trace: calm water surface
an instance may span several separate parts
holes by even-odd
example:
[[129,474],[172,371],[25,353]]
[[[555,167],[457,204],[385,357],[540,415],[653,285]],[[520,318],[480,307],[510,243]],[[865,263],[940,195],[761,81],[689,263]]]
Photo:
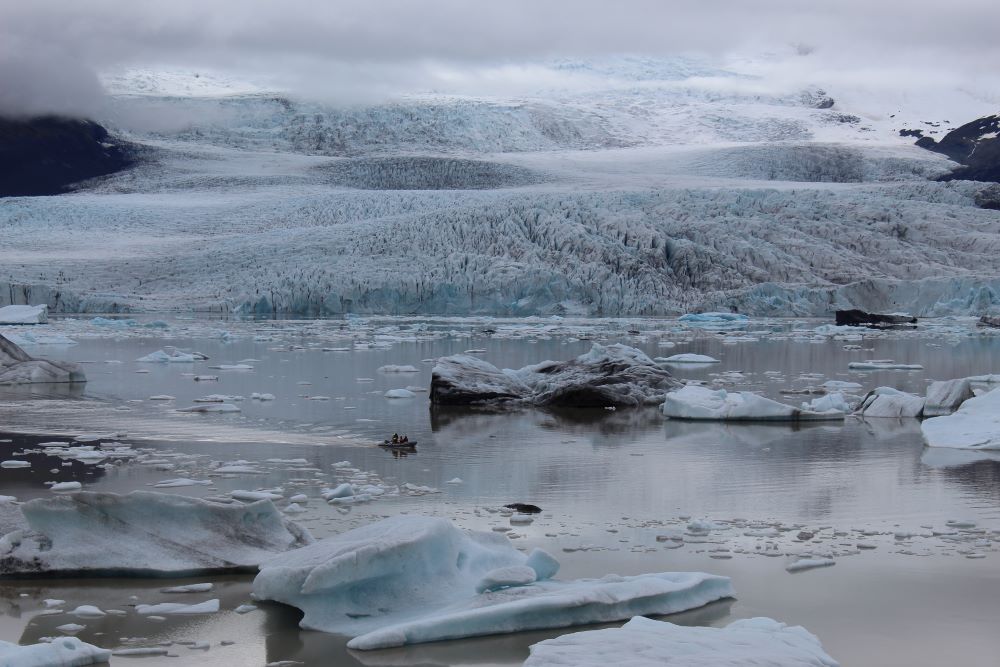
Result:
[[[1000,665],[1000,550],[1000,456],[925,449],[916,420],[872,420],[808,426],[688,423],[664,420],[653,410],[488,413],[465,410],[431,410],[425,393],[401,401],[382,398],[386,389],[429,386],[431,359],[472,349],[501,368],[572,357],[588,350],[593,341],[626,342],[656,357],[691,351],[716,357],[721,364],[672,368],[676,376],[758,391],[793,404],[808,397],[780,393],[836,379],[922,392],[929,380],[1000,372],[1000,337],[983,337],[947,327],[846,341],[787,335],[789,323],[767,322],[751,341],[728,344],[720,334],[682,329],[671,323],[642,323],[639,336],[610,328],[481,332],[483,323],[391,323],[344,331],[341,323],[219,323],[232,334],[225,339],[177,322],[163,330],[104,335],[70,321],[48,327],[75,339],[78,345],[29,347],[33,354],[85,362],[89,381],[82,393],[18,387],[0,392],[0,417],[13,434],[0,448],[3,457],[62,434],[119,432],[150,458],[182,454],[174,471],[136,463],[104,468],[28,452],[31,469],[0,469],[0,492],[24,499],[51,495],[44,482],[80,480],[88,490],[126,492],[169,478],[204,475],[209,461],[260,461],[263,475],[212,477],[213,485],[176,489],[191,496],[278,486],[315,497],[335,479],[333,463],[346,460],[386,481],[435,487],[440,494],[384,498],[341,514],[316,499],[300,519],[319,537],[400,512],[448,516],[464,527],[487,529],[506,520],[481,509],[514,501],[535,502],[546,510],[531,526],[516,528],[518,548],[544,547],[561,559],[563,578],[673,570],[700,570],[732,576],[738,598],[671,618],[675,622],[713,626],[760,614],[807,627],[843,665]],[[310,665],[515,665],[525,660],[529,644],[563,632],[551,631],[435,644],[375,653],[347,652],[344,638],[297,629],[298,611],[273,604],[241,616],[231,610],[249,601],[250,577],[215,577],[213,594],[223,603],[219,614],[156,623],[133,614],[87,622],[79,638],[110,648],[184,641],[211,641],[208,653],[172,643],[176,658],[115,658],[115,663],[260,665],[295,659]],[[159,594],[163,581],[79,580],[0,583],[0,639],[27,642],[58,634],[54,628],[77,618],[39,614],[45,597],[110,608],[184,598]],[[836,566],[792,575],[783,570],[791,555],[811,549],[794,538],[800,528],[826,533],[814,550],[836,552]],[[210,393],[247,396],[234,415],[192,415],[173,412]],[[133,360],[166,345],[195,349],[211,358],[195,364],[140,364]],[[680,534],[693,518],[716,520],[722,529],[670,549],[657,535]],[[850,372],[849,361],[887,358],[924,365],[923,371]],[[417,453],[398,457],[371,445],[396,430],[420,442]],[[951,519],[973,520],[982,531],[977,545],[937,535]],[[782,534],[773,540],[746,534],[749,521],[778,525]],[[267,464],[266,458],[307,459],[311,473],[287,464]],[[211,370],[209,366],[246,361],[253,371]],[[382,373],[385,364],[413,364],[417,373]],[[251,392],[273,392],[275,401],[250,401]],[[219,381],[195,382],[191,374],[218,374]],[[174,402],[148,401],[155,394],[173,395]],[[357,349],[361,339],[386,348]],[[779,556],[761,556],[770,541]]]

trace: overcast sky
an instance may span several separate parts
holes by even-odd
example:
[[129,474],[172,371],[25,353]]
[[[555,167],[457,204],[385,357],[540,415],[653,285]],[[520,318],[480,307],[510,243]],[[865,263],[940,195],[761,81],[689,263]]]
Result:
[[809,66],[846,75],[885,77],[885,81],[917,85],[953,76],[957,82],[998,75],[1000,44],[996,31],[996,0],[955,0],[945,4],[923,0],[605,0],[271,0],[0,0],[0,112],[72,111],[91,114],[100,107],[102,91],[96,74],[119,67],[168,65],[250,72],[305,95],[335,91],[346,96],[387,95],[477,78],[476,73],[501,64],[537,62],[556,57],[595,57],[625,53],[652,55],[699,53],[714,57],[801,45],[813,50]]

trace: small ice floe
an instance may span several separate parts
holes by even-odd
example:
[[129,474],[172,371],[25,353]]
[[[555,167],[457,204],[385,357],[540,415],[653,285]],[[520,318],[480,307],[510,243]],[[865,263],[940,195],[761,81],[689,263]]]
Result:
[[13,459],[11,460],[7,460],[0,462],[0,468],[10,469],[23,468],[30,468],[31,464],[29,461]]
[[248,604],[244,604],[235,608],[234,611],[239,614],[244,614],[249,612],[254,611],[258,608],[256,605]]
[[820,385],[829,392],[848,391],[854,391],[862,389],[864,385],[854,382],[833,380],[829,380]]
[[111,651],[93,646],[74,637],[59,637],[46,642],[24,646],[0,640],[0,664],[15,667],[37,667],[60,666],[80,667],[107,663],[113,655]]
[[254,370],[254,366],[247,364],[221,364],[219,365],[209,366],[210,369],[228,371],[250,371]]
[[47,322],[47,305],[11,305],[0,307],[0,324],[7,325],[43,324]]
[[604,667],[608,665],[715,665],[719,666],[766,665],[773,667],[838,667],[838,662],[825,653],[818,638],[800,626],[792,626],[764,617],[738,620],[723,628],[682,626],[637,616],[620,627],[567,634],[532,645],[524,667]]
[[849,362],[848,367],[852,370],[922,370],[924,366],[916,364],[904,364],[895,362],[892,360],[871,360],[860,362]]
[[721,361],[710,356],[692,353],[682,353],[663,358],[657,358],[657,361],[670,364],[710,364],[719,363]]
[[[255,599],[279,601],[300,608],[304,613],[300,626],[352,637],[347,647],[358,650],[372,650],[425,642],[626,619],[636,615],[671,613],[698,607],[734,595],[729,578],[693,572],[663,573],[571,581],[551,581],[551,557],[536,559],[518,552],[504,535],[462,531],[443,518],[397,516],[330,537],[263,563],[252,587]],[[517,585],[476,594],[475,590],[487,577]],[[525,570],[503,574],[497,570],[512,567],[533,569],[536,582],[521,584],[529,577]]]
[[187,413],[232,413],[242,411],[239,407],[234,404],[213,402],[213,403],[192,406],[190,407],[177,409],[176,412]]
[[206,381],[218,381],[220,377],[212,375],[195,375],[192,379],[197,382]]
[[226,463],[211,470],[212,473],[223,474],[263,474],[263,471],[259,469],[256,465],[248,461],[240,460]]
[[967,400],[952,414],[925,419],[921,424],[921,430],[927,446],[974,450],[1000,450],[1000,389],[994,389],[984,394]]
[[[67,635],[75,635],[87,627],[84,625],[73,623],[68,623],[56,627],[56,630]],[[0,653],[0,659],[2,659],[2,653]]]
[[464,484],[464,482],[461,478],[457,477],[455,477],[450,480],[446,481],[445,484],[452,485],[459,485]]
[[269,491],[259,491],[236,490],[229,492],[230,497],[242,501],[253,502],[263,500],[279,500],[283,498],[282,494]]
[[404,399],[413,398],[417,395],[410,390],[404,389],[390,389],[384,393],[384,397],[390,399]]
[[50,486],[50,491],[57,492],[71,492],[80,491],[82,488],[82,484],[77,481],[71,481],[67,482],[56,483]]
[[890,418],[919,417],[923,411],[925,398],[889,387],[879,387],[867,394],[856,412],[860,415],[867,418]]
[[251,400],[266,401],[271,401],[275,400],[275,395],[270,393],[261,393],[255,392],[251,394]]
[[803,557],[796,560],[786,565],[785,570],[791,573],[799,572],[817,568],[829,567],[835,565],[835,561],[827,558]]
[[296,503],[292,502],[282,510],[286,513],[291,514],[303,513],[307,510],[302,507]]
[[84,618],[88,617],[93,618],[104,617],[106,614],[103,610],[93,605],[81,605],[69,612],[69,614]]
[[376,370],[382,373],[415,373],[419,372],[419,369],[412,365],[383,365]]
[[198,583],[196,584],[191,584],[164,588],[160,590],[161,593],[172,594],[201,593],[209,592],[213,590],[214,584],[210,583]]
[[170,401],[175,400],[175,397],[170,395],[160,394],[162,395],[154,395],[149,397],[148,400],[153,401]]
[[135,609],[138,614],[143,615],[195,615],[215,613],[219,611],[220,605],[218,599],[214,599],[196,604],[168,603],[151,604],[151,605],[142,604],[136,605]]
[[851,407],[842,393],[838,392],[834,392],[801,404],[802,409],[808,411],[821,413],[834,412],[840,412],[845,414],[851,411]]
[[175,478],[158,482],[152,485],[155,488],[175,488],[202,485],[209,485],[213,482],[206,480],[196,480],[188,478]]
[[718,421],[808,421],[841,420],[846,416],[843,411],[833,408],[823,411],[816,411],[806,408],[798,408],[769,399],[750,392],[730,392],[724,389],[714,390],[695,385],[688,385],[667,394],[661,408],[662,413],[669,418],[678,419]]
[[146,363],[193,363],[202,359],[200,356],[190,353],[181,352],[175,348],[168,347],[136,359],[137,362]]

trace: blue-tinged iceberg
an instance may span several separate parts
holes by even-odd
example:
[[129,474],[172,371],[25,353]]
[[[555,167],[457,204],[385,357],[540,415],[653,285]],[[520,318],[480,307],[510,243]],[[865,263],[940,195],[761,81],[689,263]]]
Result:
[[552,557],[526,556],[517,551],[505,536],[494,533],[466,532],[442,518],[397,516],[329,538],[264,562],[253,586],[255,598],[290,604],[304,611],[301,627],[350,636],[349,648],[366,650],[451,639],[620,620],[643,614],[667,614],[695,608],[734,595],[729,578],[694,572],[648,574],[625,577],[611,575],[598,579],[559,581],[547,578],[553,573]]

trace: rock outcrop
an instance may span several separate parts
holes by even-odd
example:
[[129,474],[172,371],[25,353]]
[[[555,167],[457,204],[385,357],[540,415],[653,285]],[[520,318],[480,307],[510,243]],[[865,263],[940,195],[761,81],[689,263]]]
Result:
[[878,314],[870,313],[860,310],[853,309],[849,310],[838,310],[835,314],[837,326],[857,326],[880,327],[905,325],[917,323],[917,318],[908,316]]

